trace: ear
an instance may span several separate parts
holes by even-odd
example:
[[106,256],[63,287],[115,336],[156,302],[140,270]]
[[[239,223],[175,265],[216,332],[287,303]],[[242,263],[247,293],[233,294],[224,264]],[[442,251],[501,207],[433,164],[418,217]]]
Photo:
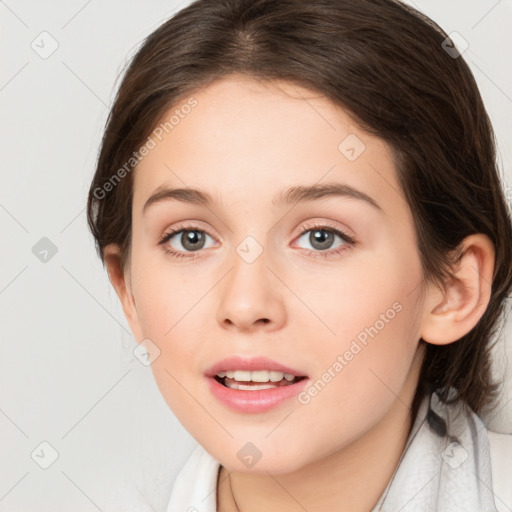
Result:
[[144,339],[141,331],[135,300],[131,288],[129,265],[127,265],[127,270],[123,269],[121,263],[121,252],[118,244],[109,244],[103,248],[104,259],[110,280],[121,302],[125,316],[129,324],[136,341]]
[[458,340],[470,331],[478,322],[487,308],[491,295],[491,288],[494,270],[495,254],[494,246],[489,237],[483,234],[475,234],[467,237],[460,243],[461,259],[454,270],[453,277],[447,279],[442,290],[432,286],[428,292],[425,302],[425,313],[422,326],[421,336],[424,341],[438,345],[444,345]]

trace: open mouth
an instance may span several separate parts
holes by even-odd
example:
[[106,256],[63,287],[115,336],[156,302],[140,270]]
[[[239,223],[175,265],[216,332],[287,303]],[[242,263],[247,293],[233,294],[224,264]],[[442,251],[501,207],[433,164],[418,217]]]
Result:
[[254,357],[250,359],[238,357],[231,357],[218,362],[205,372],[212,395],[225,406],[239,413],[263,413],[286,402],[292,400],[307,385],[309,378],[303,371],[289,367],[265,357]]
[[260,390],[277,388],[294,384],[306,378],[305,376],[296,376],[291,374],[275,371],[247,371],[242,370],[238,371],[231,371],[219,372],[213,378],[222,385],[231,389],[246,390],[255,391]]

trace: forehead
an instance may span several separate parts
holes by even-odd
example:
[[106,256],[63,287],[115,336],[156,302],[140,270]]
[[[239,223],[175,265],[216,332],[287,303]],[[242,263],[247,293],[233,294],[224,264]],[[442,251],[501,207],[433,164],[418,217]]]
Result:
[[363,131],[346,111],[317,92],[283,81],[262,83],[238,76],[230,76],[219,80],[173,105],[161,119],[151,137],[155,144],[135,169],[134,210],[141,210],[145,201],[158,186],[204,189],[219,202],[248,204],[252,201],[272,203],[278,193],[291,185],[308,185],[325,182],[338,182],[364,191],[386,207],[396,206],[398,196],[403,199],[396,176],[391,149],[384,141]]

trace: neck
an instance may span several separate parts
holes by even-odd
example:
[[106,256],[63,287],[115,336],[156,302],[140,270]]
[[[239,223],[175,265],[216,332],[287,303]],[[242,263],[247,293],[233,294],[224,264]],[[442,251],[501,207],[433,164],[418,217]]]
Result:
[[335,512],[368,512],[374,507],[392,476],[402,454],[412,428],[410,409],[418,379],[410,378],[406,383],[390,409],[382,419],[363,435],[350,444],[322,459],[302,467],[293,473],[274,475],[268,474],[264,475],[233,472],[228,475],[228,470],[222,466],[219,474],[217,496],[218,510],[224,512],[258,512],[262,510],[273,512],[285,510],[292,512],[312,512],[329,510]]

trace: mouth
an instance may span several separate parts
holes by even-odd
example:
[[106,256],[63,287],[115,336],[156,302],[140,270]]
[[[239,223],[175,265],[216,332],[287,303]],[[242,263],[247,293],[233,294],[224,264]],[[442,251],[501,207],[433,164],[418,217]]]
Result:
[[306,378],[306,376],[298,376],[291,373],[278,371],[260,370],[253,371],[243,370],[234,370],[229,371],[220,371],[213,377],[217,382],[226,387],[232,389],[251,391],[255,391],[282,387],[292,385]]
[[303,371],[294,369],[265,357],[246,358],[235,356],[223,360],[216,363],[205,372],[211,394],[223,405],[238,413],[264,413],[290,401],[302,391],[309,381],[308,376]]

